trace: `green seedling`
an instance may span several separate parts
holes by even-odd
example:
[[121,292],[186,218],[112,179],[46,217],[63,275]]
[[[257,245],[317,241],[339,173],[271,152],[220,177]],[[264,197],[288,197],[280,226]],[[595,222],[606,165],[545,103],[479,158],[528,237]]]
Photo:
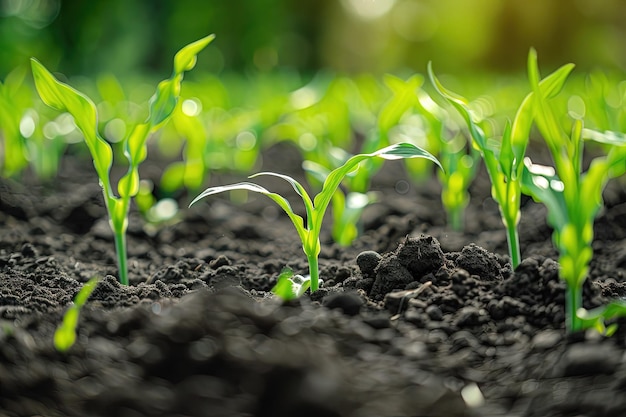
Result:
[[[579,331],[591,326],[604,330],[603,320],[626,314],[626,305],[622,303],[615,303],[587,313],[582,307],[582,286],[587,277],[590,262],[592,258],[593,225],[595,217],[603,205],[602,192],[611,174],[619,174],[620,170],[612,171],[614,163],[617,168],[620,163],[614,156],[594,158],[586,172],[582,171],[582,158],[585,139],[597,141],[609,146],[626,145],[626,139],[623,135],[600,133],[583,128],[582,115],[574,119],[571,134],[567,135],[558,120],[546,93],[540,86],[536,52],[532,50],[529,57],[529,76],[534,95],[532,103],[534,111],[534,119],[547,145],[554,162],[555,168],[536,165],[526,158],[523,179],[524,192],[546,205],[548,212],[547,221],[553,229],[553,241],[559,252],[560,277],[567,283],[566,304],[566,328],[572,332]],[[622,160],[621,164],[626,166],[626,160]]]
[[285,267],[278,276],[277,283],[272,289],[271,292],[286,301],[298,298],[304,294],[310,287],[311,281],[301,275],[296,275],[289,267]]
[[407,143],[398,143],[368,154],[359,154],[352,157],[341,166],[335,169],[326,177],[321,191],[312,199],[301,184],[289,176],[271,172],[263,172],[255,174],[250,177],[269,176],[280,178],[290,183],[293,188],[303,201],[306,213],[306,221],[299,215],[294,212],[287,199],[257,184],[249,182],[243,182],[225,186],[211,187],[202,192],[191,202],[190,206],[194,204],[201,199],[214,194],[235,190],[246,190],[266,195],[281,207],[289,217],[297,232],[309,265],[309,276],[305,279],[310,281],[310,291],[316,291],[319,286],[319,280],[318,257],[321,249],[320,238],[323,217],[337,189],[346,175],[353,171],[363,162],[377,157],[389,160],[393,160],[405,158],[425,158],[439,165],[439,161],[432,155],[426,151],[414,145]]
[[[334,241],[343,246],[349,246],[359,233],[359,220],[364,209],[370,204],[376,201],[376,194],[367,191],[372,177],[380,168],[382,161],[373,159],[364,162],[355,170],[347,175],[341,185],[332,197],[332,211],[333,221],[331,233]],[[409,142],[421,145],[412,132],[400,135],[391,141],[392,131],[398,127],[403,117],[416,107],[418,102],[417,94],[423,82],[423,76],[415,75],[405,81],[392,75],[386,75],[384,79],[386,87],[392,92],[391,97],[381,106],[374,127],[366,138],[360,150],[364,154],[388,145],[392,142]],[[334,134],[334,140],[323,141],[308,153],[309,158],[304,162],[303,167],[314,184],[321,186],[329,172],[344,163],[351,156],[337,145],[339,137],[350,137],[345,132],[341,134]],[[345,80],[340,91],[342,95],[326,95],[333,98],[332,102],[342,101],[345,108],[352,90]],[[420,158],[411,158],[404,161],[407,165],[411,163],[423,173],[428,166],[428,161]],[[329,113],[339,113],[337,110]]]
[[196,64],[196,55],[214,39],[213,34],[183,47],[174,57],[174,69],[171,77],[160,82],[149,103],[149,114],[146,121],[135,126],[124,140],[124,154],[128,162],[128,171],[117,183],[118,196],[114,194],[110,176],[110,170],[113,163],[113,152],[110,144],[101,137],[97,128],[98,116],[95,104],[85,95],[66,84],[59,81],[40,63],[36,59],[31,60],[35,84],[41,98],[49,106],[57,110],[70,113],[74,118],[74,122],[81,131],[91,154],[104,196],[105,203],[109,216],[109,220],[114,236],[119,272],[119,279],[122,284],[128,285],[126,238],[130,200],[138,193],[140,184],[138,169],[139,165],[147,156],[146,142],[149,135],[161,127],[169,118],[177,104],[184,72],[191,70]]
[[[443,168],[438,173],[438,179],[442,186],[441,200],[447,215],[447,223],[454,231],[462,231],[464,227],[464,213],[470,199],[468,189],[476,175],[481,154],[473,147],[467,145],[467,140],[451,122],[447,111],[434,102],[426,92],[419,90],[416,104],[417,114],[424,125],[424,137],[430,151],[437,154]],[[422,161],[416,161],[406,160],[407,170],[412,180],[416,183],[421,183],[426,177]]]
[[468,205],[470,201],[470,195],[468,189],[476,175],[480,157],[478,152],[473,148],[468,152],[466,150],[465,140],[462,136],[458,136],[448,141],[444,141],[441,145],[441,150],[439,154],[439,158],[444,169],[437,174],[442,187],[442,194],[441,198],[444,209],[447,215],[447,221],[452,230],[459,231],[463,231],[465,222],[464,217],[465,209]]
[[100,278],[94,277],[84,284],[80,291],[76,295],[73,303],[66,312],[60,325],[55,332],[54,337],[54,345],[58,352],[64,352],[70,349],[74,344],[76,340],[76,330],[78,323],[80,312],[82,308],[96,287]]
[[[21,122],[26,106],[23,102],[24,98],[30,96],[27,91],[23,91],[23,82],[25,75],[25,70],[18,68],[8,74],[4,82],[0,82],[0,174],[5,177],[14,176],[23,170],[28,164],[27,155],[27,150],[24,136],[21,131]],[[35,128],[34,123],[32,128]]]
[[[507,240],[512,266],[517,267],[521,261],[521,254],[517,227],[520,219],[521,183],[523,167],[523,160],[528,142],[534,108],[532,91],[525,97],[518,109],[512,124],[506,123],[500,144],[487,138],[483,130],[474,120],[468,105],[467,99],[446,89],[435,76],[430,63],[428,71],[435,88],[462,116],[468,128],[473,144],[480,153],[485,164],[492,186],[492,197],[498,203],[503,223],[507,232]],[[538,88],[547,98],[556,95],[561,89],[566,78],[573,68],[573,65],[565,65],[548,76],[538,84]]]

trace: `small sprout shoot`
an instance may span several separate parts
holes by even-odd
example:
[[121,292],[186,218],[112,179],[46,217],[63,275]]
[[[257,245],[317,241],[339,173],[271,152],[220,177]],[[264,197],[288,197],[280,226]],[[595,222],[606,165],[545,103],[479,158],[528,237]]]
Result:
[[361,162],[377,157],[392,160],[407,158],[425,158],[440,166],[438,160],[428,152],[414,145],[407,143],[398,143],[368,154],[358,154],[347,160],[345,164],[331,171],[326,178],[321,191],[312,199],[301,184],[289,176],[271,172],[261,172],[249,177],[268,176],[280,178],[290,183],[303,202],[306,210],[306,221],[293,211],[288,201],[280,195],[272,192],[257,184],[249,182],[243,182],[225,186],[210,187],[197,196],[190,204],[190,207],[201,199],[214,194],[235,190],[246,190],[266,195],[282,208],[289,218],[296,229],[309,264],[310,286],[312,292],[317,291],[319,284],[318,256],[321,250],[320,235],[324,214],[344,177],[358,167]]
[[70,349],[74,344],[76,340],[76,328],[78,323],[80,312],[82,308],[96,287],[99,281],[99,278],[95,277],[89,280],[80,290],[75,297],[74,302],[67,311],[64,316],[61,324],[54,333],[54,345],[58,352],[64,352]]
[[[435,89],[461,114],[467,126],[475,148],[479,151],[484,161],[492,186],[492,197],[498,203],[503,223],[507,232],[507,241],[512,265],[515,269],[521,261],[521,254],[517,227],[520,219],[521,183],[524,156],[528,142],[533,115],[533,92],[529,93],[525,98],[518,109],[513,123],[506,123],[499,147],[494,148],[479,125],[474,121],[473,116],[468,106],[468,100],[461,96],[445,88],[435,76],[430,63],[428,71]],[[574,66],[566,64],[537,84],[539,91],[547,96],[554,96],[561,90],[566,78]]]
[[128,275],[126,237],[130,200],[138,194],[140,187],[138,166],[146,159],[147,153],[146,143],[148,136],[166,123],[177,105],[184,73],[195,66],[197,54],[205,48],[215,37],[210,35],[182,48],[174,57],[174,70],[171,77],[160,82],[149,103],[150,112],[146,121],[135,126],[124,140],[124,154],[128,162],[128,172],[117,182],[117,196],[110,178],[110,170],[113,164],[113,152],[111,146],[98,132],[98,116],[96,106],[87,96],[66,84],[59,81],[36,59],[31,59],[32,70],[37,90],[43,101],[49,106],[57,110],[71,113],[75,123],[82,133],[91,154],[103,193],[111,227],[114,235],[120,283],[128,285]]
[[610,152],[611,157],[597,157],[593,159],[587,171],[582,173],[583,137],[614,145],[626,145],[625,136],[596,133],[592,134],[583,127],[582,114],[573,119],[571,134],[565,132],[548,99],[551,95],[540,86],[536,52],[532,49],[529,55],[529,76],[533,91],[532,105],[534,110],[534,119],[551,153],[555,167],[545,167],[533,163],[526,157],[522,180],[525,193],[546,205],[548,212],[547,221],[553,229],[553,241],[559,252],[560,277],[567,283],[566,302],[566,329],[571,332],[581,331],[587,328],[595,328],[605,335],[614,332],[614,327],[605,328],[603,320],[626,314],[626,304],[616,302],[589,312],[582,307],[582,286],[587,277],[590,262],[593,255],[592,243],[594,234],[593,227],[594,220],[603,205],[602,192],[610,176],[621,171],[612,172],[613,159],[616,154]]
[[311,283],[310,276],[303,277],[302,275],[295,275],[291,269],[286,267],[279,273],[277,284],[273,287],[271,291],[282,299],[288,301],[302,296],[310,286]]

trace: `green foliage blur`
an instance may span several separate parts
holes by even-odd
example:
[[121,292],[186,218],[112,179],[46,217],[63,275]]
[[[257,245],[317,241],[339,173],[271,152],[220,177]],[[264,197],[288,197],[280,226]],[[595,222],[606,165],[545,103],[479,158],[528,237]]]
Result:
[[90,76],[104,72],[124,77],[126,73],[156,73],[167,69],[169,59],[180,45],[209,33],[217,33],[218,39],[200,59],[199,68],[213,72],[230,71],[264,71],[288,69],[311,73],[323,68],[346,73],[382,73],[403,70],[423,72],[428,61],[436,62],[439,71],[459,73],[521,71],[526,53],[532,45],[544,57],[546,68],[554,68],[565,62],[576,62],[581,71],[597,67],[612,71],[623,71],[626,67],[626,25],[626,2],[622,0],[234,0],[90,0],[0,0],[0,80],[34,55],[60,73]]

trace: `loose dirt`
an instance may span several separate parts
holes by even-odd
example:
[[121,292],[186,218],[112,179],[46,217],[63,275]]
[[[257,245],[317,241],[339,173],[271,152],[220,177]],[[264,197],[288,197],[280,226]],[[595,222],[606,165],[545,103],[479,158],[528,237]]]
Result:
[[[285,304],[269,292],[284,265],[306,274],[307,263],[290,221],[264,196],[249,195],[246,202],[237,204],[221,196],[180,211],[177,223],[149,227],[133,210],[128,236],[131,286],[118,284],[113,243],[95,174],[89,163],[66,160],[57,180],[43,185],[30,179],[0,181],[0,416],[316,416],[626,416],[625,320],[611,339],[590,332],[568,336],[564,329],[564,283],[559,280],[557,259],[543,207],[524,198],[520,232],[524,262],[513,272],[506,254],[506,238],[487,183],[478,181],[472,188],[472,202],[467,212],[465,233],[447,229],[436,182],[408,186],[400,162],[387,163],[371,186],[382,198],[364,212],[361,237],[349,247],[340,247],[331,242],[328,228],[323,230],[320,269],[324,283],[319,292]],[[612,181],[605,192],[606,209],[598,215],[590,277],[584,288],[584,306],[590,308],[626,295],[626,183]],[[53,334],[80,287],[94,275],[102,278],[81,314],[77,343],[65,354],[53,349]],[[289,174],[299,173],[292,150],[280,146],[269,150],[270,169]],[[298,204],[288,183],[269,183],[271,187]],[[243,176],[213,176],[211,185],[242,180]],[[181,194],[181,206],[189,198]]]

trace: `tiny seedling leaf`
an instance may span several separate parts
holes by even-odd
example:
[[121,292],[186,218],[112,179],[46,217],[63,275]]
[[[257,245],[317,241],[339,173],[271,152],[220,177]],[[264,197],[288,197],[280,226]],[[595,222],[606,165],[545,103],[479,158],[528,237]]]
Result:
[[310,277],[304,277],[300,275],[294,275],[293,271],[286,266],[279,275],[277,283],[271,290],[274,294],[286,301],[298,298],[303,295],[310,286]]
[[190,207],[201,199],[211,195],[234,190],[246,190],[262,194],[267,196],[280,206],[290,218],[303,242],[304,242],[307,237],[307,231],[304,227],[304,222],[303,218],[295,213],[286,199],[278,194],[271,192],[265,188],[257,184],[249,182],[241,182],[239,183],[222,186],[211,187],[205,190],[195,198],[192,201],[189,205]]
[[190,71],[195,66],[197,54],[202,51],[205,47],[215,39],[215,35],[211,34],[188,45],[179,50],[175,56],[174,61],[174,73],[181,73],[185,71]]
[[76,330],[81,309],[87,301],[99,282],[99,278],[93,277],[84,285],[75,297],[74,302],[67,311],[64,316],[61,324],[54,333],[54,345],[57,350],[61,352],[65,352],[72,347],[76,340]]

